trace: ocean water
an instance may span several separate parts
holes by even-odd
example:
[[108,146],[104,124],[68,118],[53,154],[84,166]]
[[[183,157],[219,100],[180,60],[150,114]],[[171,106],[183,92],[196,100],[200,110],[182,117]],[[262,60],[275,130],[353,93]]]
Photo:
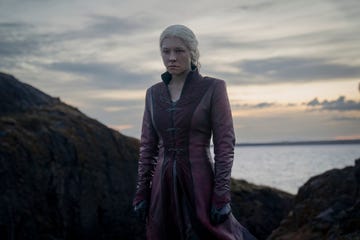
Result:
[[336,168],[340,169],[349,166],[354,166],[354,160],[360,158],[360,144],[332,144],[330,145],[304,145],[282,146],[246,146],[236,147],[233,167],[232,172],[232,177],[236,179],[244,179],[249,182],[261,185],[265,185],[277,188],[291,193],[296,194],[299,188],[311,177],[322,173],[328,170]]

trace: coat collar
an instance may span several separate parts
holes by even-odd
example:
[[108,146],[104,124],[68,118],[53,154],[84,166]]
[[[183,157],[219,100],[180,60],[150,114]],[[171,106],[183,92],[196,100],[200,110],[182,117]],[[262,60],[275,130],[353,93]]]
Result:
[[[199,75],[198,68],[196,66],[192,64],[191,69],[192,70],[188,73],[187,78],[187,79],[189,78],[193,78]],[[162,74],[161,75],[162,81],[167,85],[169,84],[172,78],[172,75],[167,71]]]

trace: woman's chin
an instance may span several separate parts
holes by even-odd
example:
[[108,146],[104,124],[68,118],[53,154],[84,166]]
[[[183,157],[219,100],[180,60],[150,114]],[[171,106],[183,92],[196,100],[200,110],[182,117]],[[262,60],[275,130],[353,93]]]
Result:
[[185,72],[186,71],[181,71],[177,69],[170,69],[166,70],[172,75],[177,76],[183,75]]

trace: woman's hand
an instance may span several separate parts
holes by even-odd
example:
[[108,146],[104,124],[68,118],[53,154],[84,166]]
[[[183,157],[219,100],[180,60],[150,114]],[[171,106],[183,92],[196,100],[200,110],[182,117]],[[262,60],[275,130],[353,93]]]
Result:
[[217,225],[222,223],[226,221],[231,212],[231,207],[229,203],[227,203],[222,207],[217,209],[215,206],[212,206],[210,216],[210,220],[213,225]]
[[146,222],[146,220],[148,213],[148,204],[146,200],[144,200],[140,202],[136,205],[135,204],[134,211],[138,219],[143,222]]

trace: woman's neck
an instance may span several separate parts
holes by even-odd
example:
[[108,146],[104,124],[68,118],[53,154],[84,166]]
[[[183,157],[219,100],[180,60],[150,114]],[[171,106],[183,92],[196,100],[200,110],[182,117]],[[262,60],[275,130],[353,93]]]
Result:
[[173,85],[182,85],[185,81],[187,77],[189,72],[191,71],[189,70],[187,71],[186,71],[179,75],[172,75],[172,78],[170,84]]
[[168,83],[168,87],[171,99],[174,102],[178,101],[180,99],[183,87],[185,83],[186,78],[189,72],[190,71],[187,71],[180,75],[172,75],[172,78],[169,84]]

